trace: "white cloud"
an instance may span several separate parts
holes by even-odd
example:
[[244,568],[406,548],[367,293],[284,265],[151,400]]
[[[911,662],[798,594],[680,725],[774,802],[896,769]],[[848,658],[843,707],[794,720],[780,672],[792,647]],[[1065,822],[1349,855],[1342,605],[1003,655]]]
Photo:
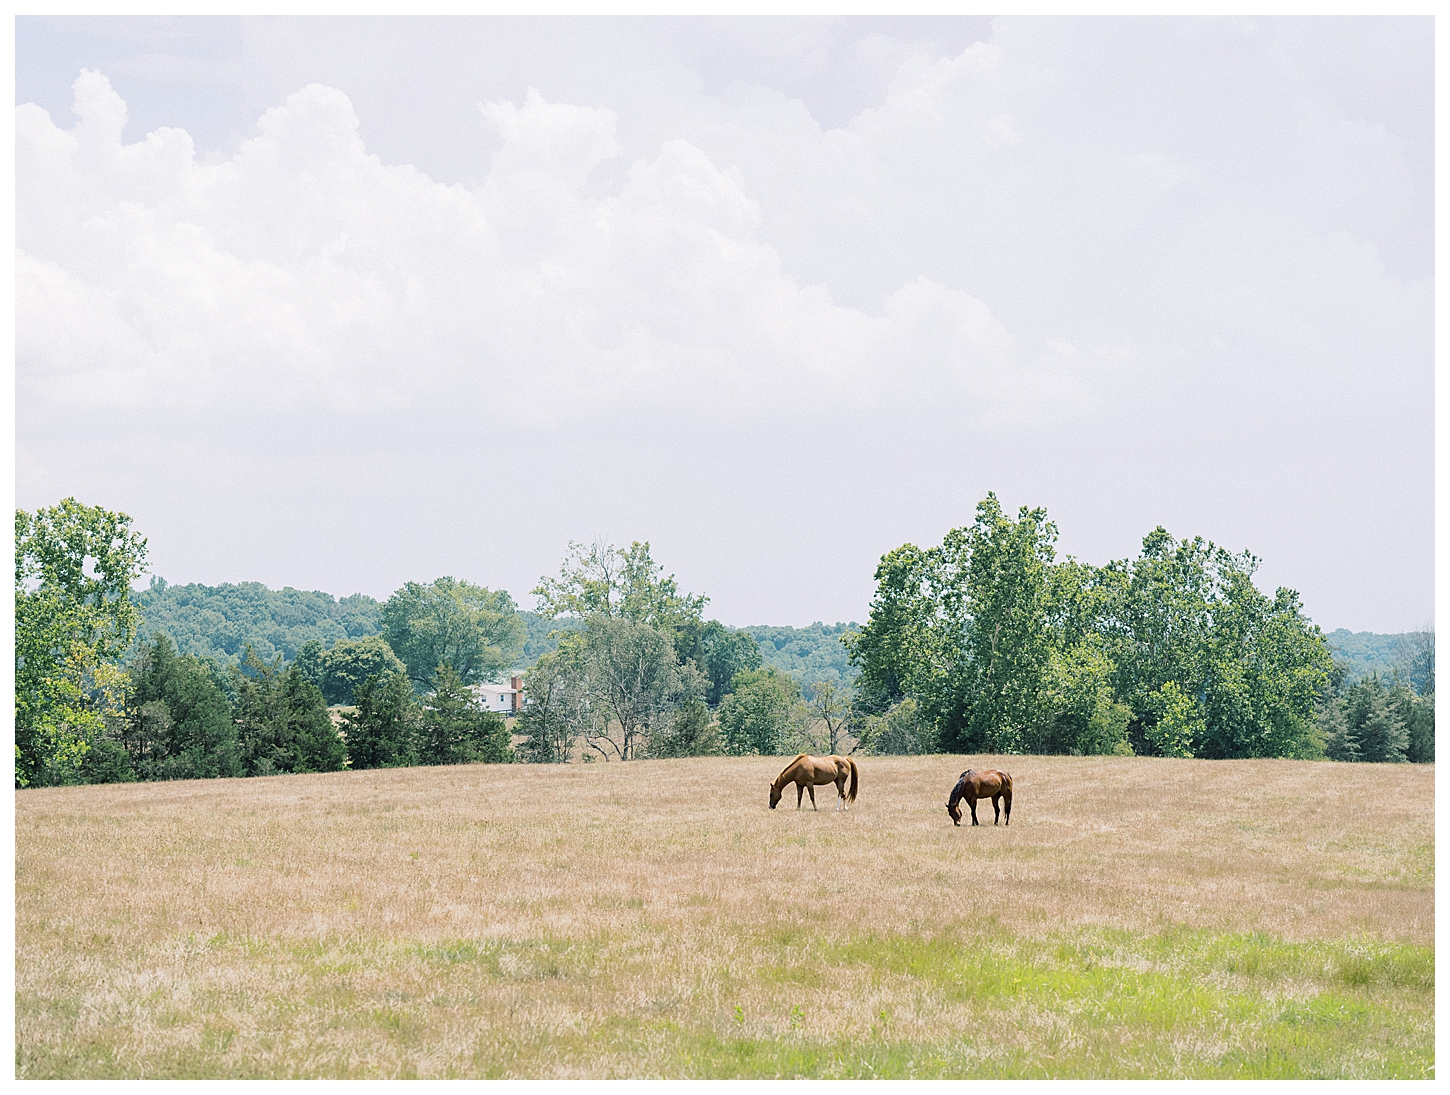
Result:
[[[75,123],[27,104],[16,108],[18,490],[24,505],[82,492],[149,514],[158,544],[196,541],[188,559],[221,568],[218,544],[257,542],[228,569],[191,570],[209,580],[262,577],[280,539],[328,540],[331,515],[394,505],[425,524],[373,530],[357,558],[318,555],[314,584],[383,592],[436,566],[522,591],[571,538],[645,536],[721,567],[696,581],[734,622],[863,615],[879,552],[963,522],[985,490],[1054,510],[1071,549],[1096,560],[1123,553],[1153,524],[1253,548],[1333,622],[1418,621],[1431,581],[1433,286],[1423,262],[1430,178],[1406,95],[1421,83],[1374,74],[1419,30],[1377,23],[1373,64],[1353,71],[1355,24],[1241,20],[999,20],[984,40],[947,50],[883,24],[721,24],[729,49],[691,23],[559,21],[545,47],[530,23],[359,22],[345,47],[325,21],[251,25],[242,80],[259,116],[250,138],[203,162],[182,128],[126,131],[127,107],[99,71],[75,81]],[[166,490],[193,503],[214,480],[232,484],[203,527]],[[499,490],[517,502],[459,517],[453,501]]]
[[631,165],[619,188],[595,193],[584,186],[593,168],[619,153],[612,111],[543,101],[483,104],[484,120],[503,140],[483,187],[440,186],[408,166],[383,165],[365,149],[347,96],[316,84],[305,88],[259,119],[260,135],[220,165],[199,165],[184,132],[163,129],[129,146],[120,142],[126,107],[99,72],[76,81],[78,126],[65,132],[32,107],[17,113],[21,171],[32,181],[20,219],[22,380],[41,401],[248,407],[265,412],[318,401],[339,410],[493,391],[557,416],[629,400],[725,407],[766,383],[780,400],[909,401],[926,396],[983,413],[1027,409],[1003,377],[1023,373],[1010,338],[981,301],[920,277],[889,296],[876,316],[835,305],[820,287],[802,286],[783,273],[738,170],[718,167],[697,146],[677,139]]

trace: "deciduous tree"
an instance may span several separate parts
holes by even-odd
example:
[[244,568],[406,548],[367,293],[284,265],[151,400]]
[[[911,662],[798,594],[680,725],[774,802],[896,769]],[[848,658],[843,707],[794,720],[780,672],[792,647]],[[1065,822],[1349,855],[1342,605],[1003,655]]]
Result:
[[444,576],[426,585],[411,581],[395,592],[382,607],[383,636],[390,648],[406,667],[409,676],[419,690],[430,688],[437,665],[446,664],[467,684],[481,683],[509,668],[522,649],[526,631],[510,595]]
[[131,530],[131,517],[67,498],[54,507],[15,512],[15,684],[16,786],[77,782],[90,745],[104,733],[106,716],[120,716],[127,681],[116,661],[134,638],[139,616],[130,599],[130,583],[140,574],[146,559],[146,541]]

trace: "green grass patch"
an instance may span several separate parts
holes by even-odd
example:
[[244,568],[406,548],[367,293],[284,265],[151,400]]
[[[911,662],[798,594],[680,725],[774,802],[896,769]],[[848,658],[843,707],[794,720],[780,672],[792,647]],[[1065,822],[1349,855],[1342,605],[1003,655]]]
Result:
[[[782,925],[739,937],[735,953],[753,956],[743,964],[701,951],[669,967],[673,979],[654,997],[642,991],[663,969],[655,937],[461,939],[424,943],[353,938],[291,943],[216,935],[196,940],[207,960],[276,970],[275,992],[256,994],[200,989],[180,1000],[163,986],[80,1027],[86,983],[52,984],[47,998],[16,994],[18,1031],[36,1021],[70,1036],[44,1042],[17,1037],[17,1070],[25,1077],[344,1077],[425,1075],[491,1077],[573,1074],[713,1078],[1433,1078],[1433,948],[1365,939],[1295,943],[1260,934],[1227,934],[1180,927],[1148,935],[1101,928],[1025,939],[986,920],[927,936],[885,932],[841,938]],[[539,1028],[529,1009],[558,1005],[570,1015]],[[164,1036],[155,1044],[134,1035],[138,1018]],[[476,1031],[470,1044],[457,1044],[458,1030]],[[440,1057],[439,1045],[449,1037],[457,1047]]]

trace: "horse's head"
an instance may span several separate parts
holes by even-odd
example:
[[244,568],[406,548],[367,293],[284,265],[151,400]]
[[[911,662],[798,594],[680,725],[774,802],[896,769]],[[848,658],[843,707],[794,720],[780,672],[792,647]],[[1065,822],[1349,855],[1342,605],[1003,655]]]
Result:
[[952,817],[954,825],[959,826],[962,812],[959,802],[955,802],[946,804],[947,813]]
[[772,810],[776,808],[782,796],[782,788],[773,784],[770,787],[769,805]]

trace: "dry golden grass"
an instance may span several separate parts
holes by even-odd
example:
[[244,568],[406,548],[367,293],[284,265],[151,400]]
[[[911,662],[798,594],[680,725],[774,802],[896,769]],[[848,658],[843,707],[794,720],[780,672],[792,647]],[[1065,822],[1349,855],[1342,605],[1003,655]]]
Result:
[[972,757],[1013,773],[1017,796],[1010,826],[954,827],[942,806],[964,758],[863,758],[861,797],[850,813],[833,813],[834,788],[817,789],[821,811],[767,810],[767,786],[784,761],[730,758],[561,766],[469,766],[17,792],[16,1033],[20,1076],[429,1076],[1018,1074],[1022,1075],[1421,1074],[1433,1051],[1433,768],[1274,761],[1212,762],[1107,758]]

